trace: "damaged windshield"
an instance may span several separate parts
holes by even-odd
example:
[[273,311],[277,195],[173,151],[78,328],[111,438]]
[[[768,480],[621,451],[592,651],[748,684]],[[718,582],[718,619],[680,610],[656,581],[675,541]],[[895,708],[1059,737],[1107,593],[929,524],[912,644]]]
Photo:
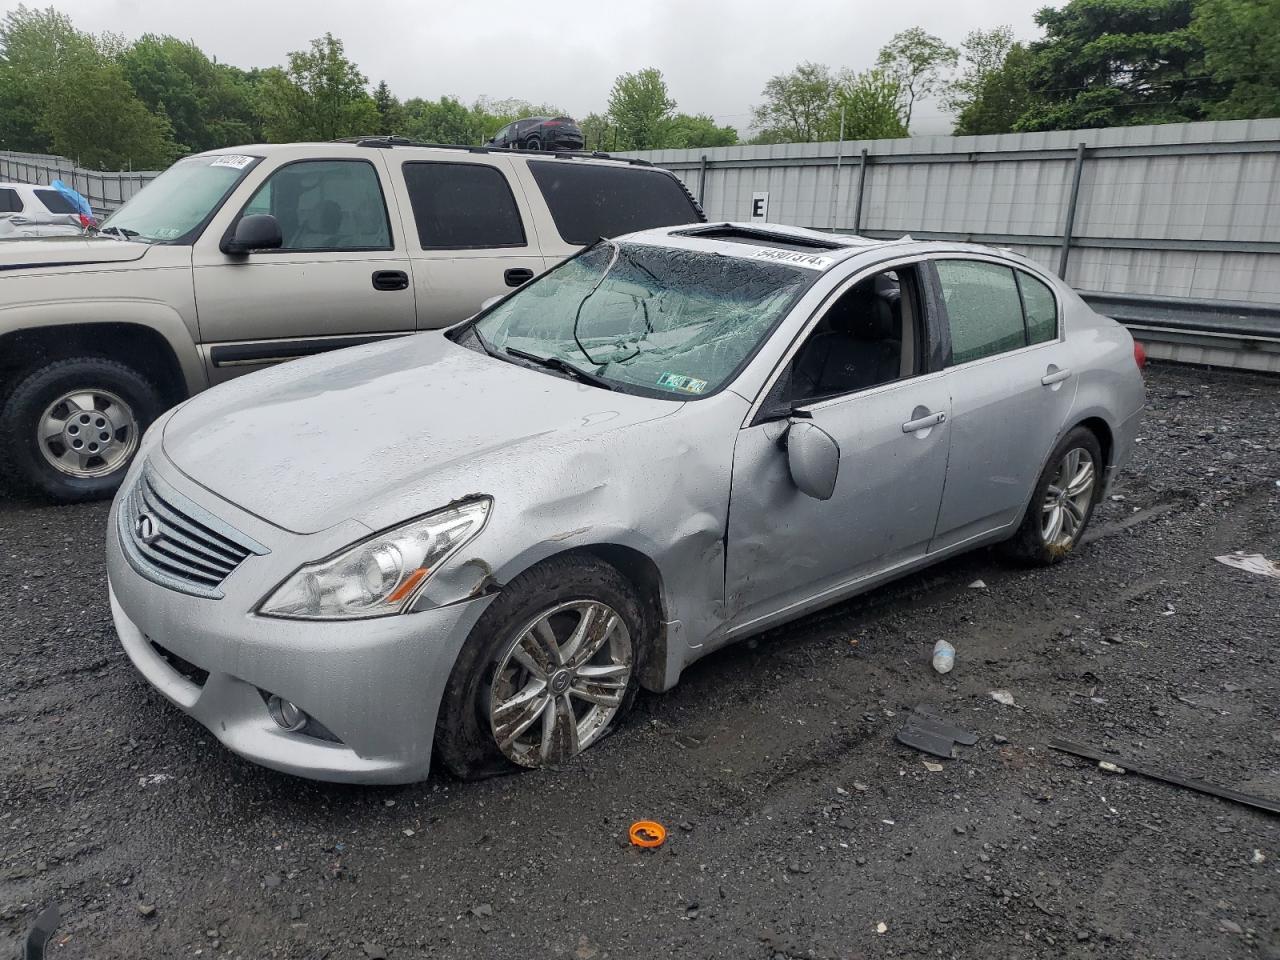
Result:
[[604,240],[510,297],[476,322],[475,330],[491,351],[512,351],[562,367],[566,364],[591,375],[653,394],[692,398],[713,392],[728,382],[814,278],[814,271],[725,255]]

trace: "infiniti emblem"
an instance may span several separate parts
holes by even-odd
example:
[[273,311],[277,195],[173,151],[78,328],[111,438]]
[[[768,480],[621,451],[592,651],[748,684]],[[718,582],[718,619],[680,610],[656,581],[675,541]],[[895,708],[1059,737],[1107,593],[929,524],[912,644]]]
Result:
[[160,526],[156,518],[149,514],[144,513],[139,516],[135,523],[135,533],[141,542],[148,545],[154,544],[161,536]]

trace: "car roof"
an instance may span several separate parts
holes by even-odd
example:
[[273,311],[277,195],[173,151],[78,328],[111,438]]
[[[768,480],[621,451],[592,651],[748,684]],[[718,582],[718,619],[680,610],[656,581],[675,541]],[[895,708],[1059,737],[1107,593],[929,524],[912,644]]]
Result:
[[[373,135],[334,141],[313,141],[272,144],[249,144],[206,151],[187,158],[232,155],[248,155],[258,157],[281,156],[306,160],[322,151],[328,157],[368,157],[370,149],[386,149],[438,156],[442,159],[458,159],[458,153],[492,154],[546,161],[596,163],[620,167],[642,167],[660,169],[648,161],[637,158],[617,157],[598,152],[559,151],[535,153],[485,145],[463,145],[423,143],[393,136]],[[662,170],[667,174],[674,177],[668,170]]]
[[893,248],[915,256],[948,253],[967,253],[998,257],[1047,275],[1043,267],[1011,250],[955,241],[922,240],[906,235],[892,240],[828,232],[774,223],[722,221],[655,228],[630,234],[617,239],[786,263],[791,263],[824,272],[861,255]]

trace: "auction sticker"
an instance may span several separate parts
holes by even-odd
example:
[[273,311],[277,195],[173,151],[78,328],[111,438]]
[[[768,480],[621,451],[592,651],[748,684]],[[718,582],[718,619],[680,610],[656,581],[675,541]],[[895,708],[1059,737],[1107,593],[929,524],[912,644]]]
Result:
[[706,381],[665,371],[658,377],[657,386],[680,392],[695,394],[700,394],[704,392],[708,385]]
[[824,270],[831,266],[834,261],[832,258],[795,251],[772,248],[764,248],[758,250],[753,254],[753,258],[803,267],[815,270]]
[[253,162],[254,158],[249,156],[239,155],[220,155],[209,165],[212,167],[228,167],[239,170],[242,170]]

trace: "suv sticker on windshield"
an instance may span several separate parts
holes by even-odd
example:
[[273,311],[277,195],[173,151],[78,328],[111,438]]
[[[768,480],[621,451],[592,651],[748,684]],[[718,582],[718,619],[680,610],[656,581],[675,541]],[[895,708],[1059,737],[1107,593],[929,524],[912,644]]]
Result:
[[799,252],[772,248],[757,249],[752,258],[774,261],[816,270],[825,270],[834,262],[832,258]]
[[220,155],[209,165],[212,167],[230,167],[238,170],[243,169],[253,162],[254,157],[239,155]]
[[657,386],[680,392],[699,394],[703,393],[708,385],[707,381],[668,372],[664,372],[658,377]]

